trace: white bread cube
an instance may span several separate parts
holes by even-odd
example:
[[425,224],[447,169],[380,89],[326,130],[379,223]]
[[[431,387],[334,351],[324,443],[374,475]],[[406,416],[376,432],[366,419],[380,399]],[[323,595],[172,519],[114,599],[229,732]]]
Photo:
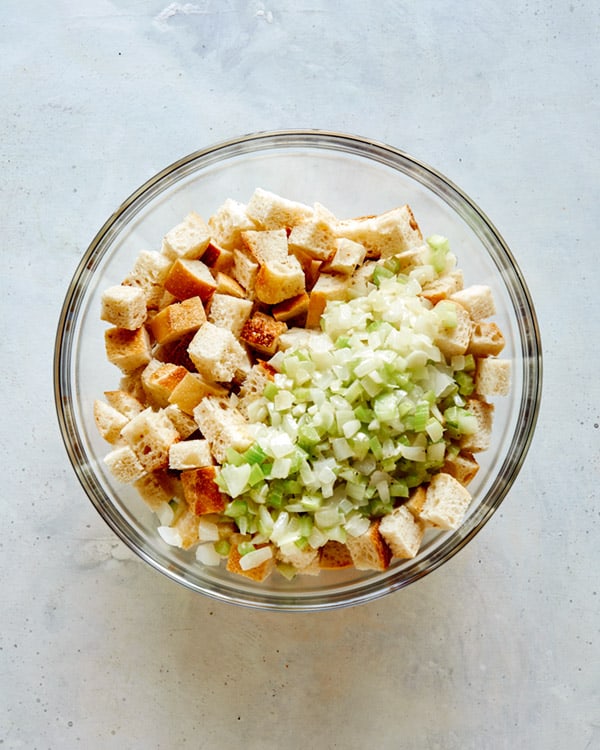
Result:
[[427,494],[426,501],[420,514],[421,519],[439,528],[450,530],[455,529],[460,525],[471,502],[471,496],[467,489],[451,475],[441,472],[433,477],[427,488]]
[[244,325],[248,319],[252,310],[253,304],[251,300],[234,297],[228,294],[221,294],[217,292],[212,297],[209,310],[208,320],[216,326],[230,330],[236,338],[238,338]]
[[480,356],[484,357],[497,355],[503,350],[505,343],[504,337],[499,327],[493,321],[482,321],[476,323],[473,330],[469,347],[469,352],[476,356]]
[[253,443],[253,439],[248,430],[248,424],[240,412],[225,399],[210,396],[203,399],[194,410],[194,417],[203,436],[209,443],[212,455],[219,464],[224,462],[229,446],[242,453]]
[[208,321],[197,332],[188,347],[188,353],[199,374],[207,381],[230,382],[243,373],[247,372],[251,366],[248,354],[230,330],[216,326]]
[[464,285],[464,276],[462,270],[455,269],[423,285],[423,288],[420,296],[428,300],[434,305],[443,299],[447,298],[454,293],[462,289]]
[[110,328],[105,331],[105,346],[107,359],[125,373],[130,373],[148,364],[152,357],[149,335],[145,327],[132,331],[122,328]]
[[329,300],[344,300],[348,298],[349,278],[345,276],[329,274],[321,274],[314,287],[310,292],[306,323],[306,328],[319,328],[320,324],[320,319],[326,305]]
[[309,304],[309,295],[305,291],[272,307],[272,313],[275,320],[285,322],[292,319],[296,319],[306,315]]
[[156,309],[160,303],[164,291],[163,287],[171,266],[171,261],[163,255],[155,251],[144,251],[138,253],[133,269],[123,282],[123,285],[139,287],[145,295],[147,308]]
[[162,470],[145,474],[140,478],[134,482],[134,486],[144,501],[151,509],[155,511],[162,505],[171,501],[176,495],[176,480],[169,476],[167,472]]
[[366,256],[366,248],[362,244],[346,238],[337,238],[335,241],[335,252],[331,260],[323,266],[323,271],[344,274],[352,274],[363,262]]
[[164,410],[165,415],[168,417],[179,436],[181,440],[185,440],[197,430],[197,425],[193,417],[186,413],[174,404],[169,404]]
[[254,289],[256,277],[259,269],[259,265],[245,250],[233,249],[233,267],[231,272],[234,279],[245,289],[247,298],[252,299],[254,295]]
[[366,249],[368,258],[385,258],[402,252],[422,243],[422,235],[409,205],[404,205],[379,215],[341,221],[337,223],[336,232],[337,236],[346,238],[362,244]]
[[313,209],[307,205],[287,199],[261,188],[256,188],[246,208],[246,214],[263,229],[291,228],[303,221],[310,219],[313,214]]
[[[294,541],[280,546],[276,551],[275,559],[284,563],[292,565],[299,572],[306,572],[310,574],[313,572],[314,563],[318,561],[319,553],[318,549],[314,549],[309,546],[301,550]],[[314,572],[318,574],[318,566]]]
[[274,380],[275,369],[265,362],[260,361],[252,367],[243,381],[238,394],[238,399],[236,407],[246,420],[248,417],[248,406],[261,396],[266,386]]
[[225,201],[209,219],[208,222],[214,243],[226,250],[232,250],[240,245],[241,240],[240,238],[241,232],[257,228],[256,224],[248,215],[246,211],[246,206],[242,203],[229,198]]
[[468,349],[473,328],[473,323],[467,310],[457,302],[453,301],[443,300],[437,305],[452,306],[454,312],[456,317],[456,325],[452,327],[440,326],[439,330],[434,340],[435,345],[437,346],[445,357],[449,358],[456,355],[464,354]]
[[110,323],[115,327],[133,330],[140,328],[145,321],[147,316],[146,298],[142,288],[122,285],[116,285],[108,288],[103,292],[101,299],[101,319]]
[[319,550],[319,565],[321,569],[332,570],[345,569],[353,566],[353,562],[352,557],[346,544],[332,540],[328,540]]
[[239,298],[245,298],[245,290],[233,277],[218,270],[215,277],[216,283],[216,288],[215,293],[225,294]]
[[240,341],[246,344],[260,354],[267,356],[272,356],[277,349],[278,345],[279,337],[287,328],[285,322],[277,321],[272,317],[264,313],[257,311],[246,321],[239,336]]
[[409,509],[402,505],[381,519],[379,530],[381,535],[390,548],[395,557],[403,559],[414,558],[419,551],[426,526],[419,520],[415,518]]
[[133,450],[127,445],[123,445],[117,447],[104,456],[104,462],[116,479],[123,483],[130,483],[140,478],[144,473],[144,468]]
[[269,305],[274,305],[290,298],[298,295],[305,291],[305,276],[298,259],[294,256],[288,256],[283,260],[275,260],[261,266],[258,270],[255,281],[255,295],[258,300]]
[[248,231],[241,233],[242,241],[247,253],[254,261],[260,265],[264,265],[276,261],[285,261],[288,256],[288,244],[287,233],[285,229],[276,229],[265,231]]
[[105,397],[110,406],[111,406],[125,416],[129,420],[141,412],[145,408],[144,404],[132,395],[127,390],[113,390],[104,392]]
[[184,300],[193,297],[199,297],[204,305],[208,303],[216,288],[216,282],[208,266],[200,260],[177,259],[172,265],[164,283],[165,289],[180,300]]
[[477,321],[494,315],[496,311],[493,295],[490,287],[485,285],[472,285],[450,295],[450,299],[460,303],[469,313],[473,321]]
[[507,396],[510,390],[511,370],[511,361],[506,359],[498,359],[494,357],[485,357],[477,360],[477,364],[475,382],[475,389],[477,393],[483,396]]
[[288,244],[291,251],[295,253],[299,251],[309,256],[310,258],[322,261],[326,261],[333,257],[337,249],[335,232],[329,223],[321,219],[313,219],[296,225],[292,230],[289,236]]
[[127,424],[128,420],[122,413],[102,400],[97,399],[94,402],[93,412],[96,425],[101,436],[109,443],[113,444],[119,441],[121,429]]
[[185,470],[203,467],[212,465],[213,462],[208,441],[204,439],[193,439],[175,443],[170,447],[169,454],[169,468],[176,470]]
[[169,449],[172,444],[180,439],[179,434],[168,417],[163,410],[154,411],[149,407],[132,419],[122,430],[121,434],[135,454],[139,462],[147,472],[168,467]]
[[407,508],[417,519],[419,517],[426,500],[426,489],[421,485],[411,490],[408,500],[405,502],[403,507]]
[[154,316],[148,327],[157,343],[162,344],[169,343],[189,333],[196,331],[206,320],[206,313],[201,299],[198,295],[185,299],[181,302],[176,302],[165,307]]
[[170,396],[174,389],[189,372],[183,367],[168,363],[164,363],[157,360],[152,360],[145,369],[142,374],[142,382],[150,401],[156,405],[164,408],[168,405]]
[[233,251],[224,248],[212,241],[211,241],[202,255],[202,260],[211,270],[215,274],[219,272],[230,273],[233,266]]
[[448,457],[442,469],[443,472],[451,475],[464,486],[467,486],[473,479],[479,471],[479,465],[473,454],[465,451],[462,451],[455,456]]
[[379,530],[380,524],[379,519],[372,522],[368,530],[358,537],[348,536],[346,542],[349,551],[354,565],[357,570],[385,570],[389,565],[392,556],[391,551],[381,535]]
[[187,508],[177,519],[174,523],[172,527],[179,535],[181,549],[188,550],[199,542],[199,524],[198,517]]
[[178,258],[199,259],[207,248],[210,240],[210,228],[196,212],[190,212],[183,221],[175,226],[166,234],[163,240],[162,251],[165,256],[173,261]]
[[197,373],[187,372],[185,376],[175,387],[172,391],[169,397],[169,403],[175,405],[185,413],[192,416],[194,408],[206,395],[226,396],[227,392],[225,388],[214,383],[204,381]]
[[491,443],[491,438],[493,422],[494,408],[493,404],[487,402],[481,399],[473,398],[468,398],[465,407],[468,411],[476,417],[478,428],[474,434],[461,436],[460,445],[463,451],[474,453],[484,451],[488,449]]

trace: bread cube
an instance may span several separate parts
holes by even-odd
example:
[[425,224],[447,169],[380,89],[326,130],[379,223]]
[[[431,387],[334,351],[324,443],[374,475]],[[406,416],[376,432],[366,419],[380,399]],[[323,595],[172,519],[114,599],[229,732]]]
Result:
[[[242,567],[241,562],[242,557],[239,552],[238,545],[243,541],[248,541],[250,538],[237,534],[232,536],[232,543],[226,566],[227,571],[244,576],[257,582],[264,581],[272,572],[275,566],[275,561],[273,556],[269,557],[259,565],[246,569]],[[257,545],[257,549],[265,546],[267,545]]]
[[254,289],[256,277],[259,269],[259,264],[244,250],[233,249],[233,267],[231,273],[234,278],[246,290],[246,295],[250,300],[254,295]]
[[203,436],[208,440],[213,457],[220,464],[225,461],[229,446],[237,451],[242,452],[248,449],[254,441],[248,429],[248,424],[237,408],[231,406],[228,400],[209,396],[202,400],[194,410],[194,417]]
[[306,328],[319,328],[321,316],[325,309],[326,305],[329,300],[343,300],[347,299],[349,281],[347,276],[338,276],[330,274],[321,274],[318,279],[309,296],[309,302],[306,321]]
[[263,229],[291,228],[300,223],[309,219],[313,216],[313,209],[305,204],[287,199],[258,187],[254,192],[246,208],[246,214]]
[[208,441],[204,439],[191,439],[172,444],[169,451],[169,468],[177,470],[186,470],[203,467],[212,466],[213,462]]
[[100,435],[108,442],[112,444],[116,443],[119,439],[121,430],[127,423],[128,419],[116,409],[100,399],[95,400],[93,410],[95,422]]
[[227,505],[227,497],[221,491],[215,481],[216,471],[215,466],[207,466],[183,471],[180,476],[185,500],[191,512],[198,516],[213,513],[221,513]]
[[129,483],[141,477],[144,473],[144,469],[135,452],[127,445],[122,445],[114,449],[104,456],[104,461],[114,477],[119,481],[123,483]]
[[185,550],[189,549],[199,542],[199,525],[198,516],[187,508],[177,519],[173,525],[172,528],[178,532],[181,542],[181,548]]
[[190,212],[183,221],[171,229],[164,237],[162,251],[168,259],[175,260],[179,258],[194,259],[199,259],[207,248],[210,240],[210,228],[196,212]]
[[195,332],[206,320],[206,316],[204,306],[199,296],[193,296],[176,303],[169,305],[156,314],[150,323],[149,328],[155,340],[161,345],[172,342],[188,333]]
[[193,417],[185,413],[176,404],[169,404],[164,410],[165,415],[168,417],[179,436],[181,440],[185,440],[197,430],[197,425]]
[[151,352],[150,339],[145,327],[141,328],[132,331],[124,328],[110,328],[105,331],[105,346],[107,359],[125,373],[130,373],[148,364],[152,357]]
[[494,410],[493,404],[487,402],[482,399],[468,398],[465,408],[477,418],[478,429],[474,434],[461,436],[460,443],[462,451],[474,453],[487,450],[490,447],[492,430]]
[[480,320],[475,325],[471,337],[468,351],[477,357],[490,356],[496,356],[502,351],[505,345],[505,340],[503,335],[497,324],[491,321],[486,321]]
[[255,281],[255,295],[258,300],[269,305],[273,305],[300,294],[305,291],[305,276],[298,259],[294,256],[287,256],[286,260],[275,260],[259,267]]
[[328,540],[319,550],[319,562],[320,568],[330,570],[350,568],[353,564],[353,560],[347,545],[333,540]]
[[163,410],[154,411],[149,407],[132,419],[122,430],[121,434],[135,454],[139,462],[147,472],[168,467],[169,449],[172,444],[180,439],[179,434],[168,417]]
[[216,326],[208,321],[197,332],[188,347],[188,353],[198,372],[207,381],[230,382],[242,372],[247,372],[251,366],[247,353],[237,339],[230,330]]
[[204,305],[208,303],[216,288],[216,282],[209,268],[200,260],[177,259],[173,264],[164,282],[165,288],[181,301],[193,297],[199,297]]
[[110,405],[111,406],[125,416],[128,420],[140,413],[145,407],[140,401],[125,390],[113,390],[111,391],[105,391],[104,395]]
[[255,229],[257,224],[248,216],[245,204],[230,198],[225,201],[209,219],[208,223],[212,233],[213,241],[219,246],[230,251],[239,246],[241,241],[240,236],[243,231]]
[[420,296],[428,300],[434,305],[443,299],[447,299],[449,296],[463,288],[464,280],[462,270],[457,269],[440,276],[424,285]]
[[287,328],[286,324],[276,320],[272,317],[261,312],[257,311],[246,321],[239,335],[240,340],[246,343],[253,349],[263,355],[272,356],[277,349],[279,337]]
[[202,256],[203,262],[212,269],[213,274],[220,272],[229,274],[233,266],[233,254],[232,250],[228,250],[211,241],[208,245]]
[[296,225],[292,230],[289,236],[288,243],[290,249],[293,253],[301,252],[316,260],[322,261],[326,261],[334,256],[338,247],[336,242],[337,238],[333,229],[329,223],[320,219],[312,219]]
[[473,479],[479,471],[479,465],[473,454],[466,451],[462,451],[456,455],[447,458],[442,469],[443,472],[449,474],[459,481],[463,486],[467,486]]
[[192,415],[194,409],[203,398],[208,395],[220,396],[222,397],[227,395],[227,390],[215,383],[207,382],[196,373],[187,372],[184,378],[182,378],[172,391],[169,397],[169,403],[174,404],[186,414]]
[[335,241],[335,251],[333,257],[323,267],[323,271],[345,274],[352,274],[364,261],[366,254],[366,248],[361,244],[346,238],[337,238]]
[[384,570],[388,568],[392,556],[391,551],[387,544],[379,532],[380,520],[372,521],[368,530],[358,537],[348,536],[346,542],[349,551],[354,565],[357,570]]
[[238,298],[245,298],[245,290],[233,277],[225,273],[218,271],[215,278],[217,286],[216,287],[215,293],[219,293],[225,295],[229,295]]
[[309,303],[309,296],[306,291],[299,294],[272,307],[272,313],[275,320],[285,322],[294,319],[298,319],[307,314]]
[[414,216],[409,206],[405,205],[386,212],[377,216],[363,217],[339,222],[336,228],[336,236],[346,238],[362,244],[366,249],[367,258],[385,258],[403,252],[414,246],[422,244],[422,235]]
[[163,255],[155,251],[144,251],[138,254],[133,268],[122,284],[128,286],[139,287],[145,295],[147,308],[157,309],[164,291],[164,283],[171,266],[171,261]]
[[189,372],[183,367],[168,363],[163,363],[157,360],[152,360],[142,374],[142,382],[150,400],[156,405],[162,407],[166,407],[169,402],[169,397],[174,389]]
[[453,356],[466,353],[470,342],[473,325],[472,321],[467,310],[457,302],[448,300],[443,300],[437,304],[452,307],[456,320],[456,325],[452,327],[441,325],[434,342],[445,357],[449,358]]
[[494,315],[496,311],[493,295],[490,287],[485,285],[473,285],[453,293],[449,298],[461,304],[469,313],[473,321],[477,321]]
[[248,417],[248,406],[260,396],[261,396],[267,384],[273,382],[275,370],[265,362],[260,361],[253,366],[244,379],[239,391],[236,407],[246,420]]
[[134,486],[146,504],[155,512],[163,503],[169,503],[176,495],[175,485],[176,481],[163,470],[159,470],[145,474],[134,482]]
[[401,505],[380,520],[379,530],[381,535],[391,550],[393,555],[398,558],[405,559],[414,558],[419,551],[426,526],[413,515],[405,505]]
[[116,327],[131,330],[135,330],[141,327],[147,318],[146,296],[140,287],[117,285],[107,288],[103,293],[101,299],[101,319],[110,323]]
[[426,501],[420,514],[420,518],[436,527],[449,530],[458,528],[462,521],[471,502],[471,496],[467,489],[451,475],[441,472],[433,477],[427,488],[427,494]]
[[238,338],[252,310],[253,304],[251,300],[235,297],[228,294],[222,294],[217,292],[213,296],[211,302],[208,316],[208,320],[216,326],[227,329],[232,332],[235,337]]
[[483,396],[507,396],[510,390],[511,368],[511,364],[510,360],[504,359],[498,359],[494,357],[485,357],[477,360],[475,383],[475,389],[477,393]]
[[261,265],[277,261],[285,261],[288,256],[288,244],[287,233],[285,229],[275,229],[267,231],[247,231],[242,233],[241,238],[247,253],[252,260]]

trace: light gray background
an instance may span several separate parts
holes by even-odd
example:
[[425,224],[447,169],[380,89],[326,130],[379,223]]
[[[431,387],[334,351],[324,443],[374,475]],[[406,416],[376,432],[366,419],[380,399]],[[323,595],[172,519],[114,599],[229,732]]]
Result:
[[[516,748],[587,750],[600,748],[598,499],[600,415],[598,335],[599,11],[596,1],[363,2],[206,0],[168,4],[159,0],[3,0],[0,8],[1,78],[1,305],[3,511],[0,652],[0,748],[302,748],[468,750]],[[545,352],[544,402],[534,443],[521,475],[499,512],[471,544],[443,568],[403,592],[359,608],[315,615],[261,613],[219,604],[182,589],[134,558],[107,528],[83,494],[68,461],[55,423],[51,374],[54,332],[67,283],[95,231],[126,196],[155,172],[188,152],[245,132],[288,127],[313,127],[361,134],[402,148],[448,175],[488,213],[514,251],[537,305]]]

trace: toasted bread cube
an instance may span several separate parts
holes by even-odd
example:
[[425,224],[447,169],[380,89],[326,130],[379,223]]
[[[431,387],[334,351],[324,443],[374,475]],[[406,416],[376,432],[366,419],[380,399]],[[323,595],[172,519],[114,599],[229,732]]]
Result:
[[[249,538],[236,534],[231,538],[232,542],[226,566],[227,571],[244,576],[258,582],[264,581],[272,572],[274,568],[275,561],[272,555],[258,565],[248,568],[243,567],[242,558],[239,552],[238,546],[240,542],[249,540]],[[257,545],[257,548],[266,548],[268,545]]]
[[443,472],[449,474],[459,481],[463,486],[467,486],[473,479],[479,471],[479,465],[473,454],[465,451],[460,451],[456,456],[448,457],[442,469]]
[[427,488],[427,498],[420,515],[422,519],[439,528],[450,530],[455,529],[460,525],[471,502],[471,495],[465,487],[451,475],[441,472],[433,477]]
[[287,233],[285,229],[275,229],[267,231],[247,231],[242,233],[241,238],[247,253],[251,259],[260,265],[262,265],[278,261],[285,261],[288,256],[288,244]]
[[310,219],[313,215],[313,209],[305,204],[287,199],[258,187],[254,192],[246,208],[246,214],[263,229],[291,228],[303,221]]
[[248,429],[248,424],[237,408],[231,406],[228,400],[209,396],[202,400],[194,410],[194,417],[203,436],[208,440],[213,457],[220,464],[225,461],[229,446],[240,453],[246,451],[254,441]]
[[175,487],[175,482],[164,469],[145,474],[134,482],[134,486],[146,504],[155,512],[163,503],[168,503],[176,496]]
[[272,313],[275,320],[285,322],[292,319],[297,319],[307,314],[309,303],[309,296],[305,290],[303,292],[276,305],[272,309]]
[[275,556],[278,561],[291,565],[299,572],[310,569],[318,558],[319,553],[317,549],[314,549],[309,546],[301,550],[294,541],[283,545],[278,548]]
[[490,448],[494,409],[494,405],[483,400],[474,398],[468,398],[465,408],[477,418],[478,428],[474,434],[461,436],[460,445],[463,451],[474,453],[484,451]]
[[145,369],[147,362],[144,365],[130,372],[123,374],[119,383],[119,391],[126,391],[133,398],[143,405],[144,408],[149,405],[147,401],[147,395],[143,387],[141,376]]
[[185,440],[197,430],[197,425],[193,417],[185,413],[176,404],[169,404],[164,410],[164,412],[178,433],[181,440]]
[[459,269],[455,269],[425,284],[424,285],[420,296],[428,300],[434,305],[443,299],[447,299],[449,296],[462,289],[464,284],[463,272]]
[[261,354],[272,356],[277,349],[279,337],[287,328],[285,323],[277,321],[272,317],[261,312],[257,311],[246,321],[239,336],[240,340],[246,343],[253,349]]
[[426,526],[415,517],[405,505],[401,505],[381,519],[379,529],[381,535],[391,550],[393,555],[398,558],[405,559],[414,558],[419,551]]
[[283,260],[271,261],[259,267],[255,281],[255,295],[258,300],[269,305],[273,305],[300,294],[305,291],[305,276],[298,259],[294,256],[288,256]]
[[188,353],[188,348],[197,331],[193,331],[182,336],[170,342],[160,345],[153,350],[154,358],[163,362],[169,362],[184,367],[190,371],[195,371],[195,366]]
[[350,568],[353,564],[353,560],[347,545],[333,540],[328,540],[319,550],[319,564],[321,568],[330,570]]
[[327,261],[334,256],[338,247],[336,243],[337,238],[333,229],[329,223],[320,218],[303,222],[294,226],[289,236],[288,243],[290,250],[295,253],[301,252],[316,260],[323,261]]
[[234,278],[229,275],[219,271],[216,274],[216,288],[215,293],[219,293],[225,295],[230,295],[237,298],[245,298],[245,290]]
[[216,326],[230,330],[237,339],[251,313],[253,305],[251,300],[235,297],[228,294],[221,294],[217,292],[213,296],[211,302],[208,316],[208,320]]
[[208,303],[216,288],[216,282],[209,268],[200,260],[179,259],[174,262],[164,283],[165,288],[181,301],[193,297],[199,297],[204,304]]
[[335,241],[335,252],[331,260],[326,263],[323,268],[324,271],[345,274],[352,274],[363,262],[366,256],[366,248],[361,244],[346,238],[337,238]]
[[474,327],[469,346],[469,352],[477,357],[482,356],[496,356],[502,351],[505,345],[505,339],[500,329],[497,324],[491,321],[478,321]]
[[208,321],[197,332],[188,347],[188,352],[198,372],[206,381],[229,382],[250,369],[251,363],[245,350],[230,330],[216,326]]
[[449,296],[451,299],[461,304],[469,313],[473,321],[477,321],[494,315],[496,311],[493,295],[489,286],[483,285],[473,285],[456,292]]
[[438,333],[434,340],[435,345],[439,348],[443,355],[449,358],[453,356],[466,353],[470,342],[473,325],[472,321],[467,310],[458,303],[450,300],[443,300],[437,304],[452,307],[456,318],[456,325],[452,327],[440,326]]
[[259,269],[259,264],[249,256],[245,250],[233,249],[233,262],[232,275],[245,290],[248,298],[254,297],[254,289],[256,277]]
[[144,469],[137,456],[130,446],[126,445],[122,445],[117,447],[104,456],[104,461],[114,477],[119,481],[123,483],[129,483],[134,481],[141,477],[144,473]]
[[121,434],[135,454],[141,464],[147,472],[168,467],[169,449],[172,444],[180,439],[179,434],[166,414],[162,410],[156,411],[148,408],[132,419],[122,430]]
[[120,430],[127,424],[128,419],[116,409],[100,399],[95,400],[93,410],[95,422],[100,435],[108,442],[112,444],[116,443],[120,437]]
[[149,325],[149,329],[157,343],[162,344],[169,343],[189,333],[195,332],[206,320],[206,316],[204,306],[199,296],[194,296],[168,306],[156,314]]
[[198,516],[213,513],[221,513],[227,505],[227,498],[221,491],[215,481],[216,471],[215,466],[206,466],[182,471],[181,478],[185,500],[191,512]]
[[147,308],[152,309],[157,309],[164,292],[164,284],[171,267],[171,261],[163,255],[155,251],[144,251],[138,254],[133,268],[122,284],[128,286],[139,287],[145,295]]
[[257,224],[249,217],[246,211],[246,205],[238,201],[228,198],[209,219],[208,223],[211,230],[214,242],[218,245],[227,250],[232,250],[240,245],[241,240],[240,236],[243,231],[255,229]]
[[210,241],[210,229],[201,217],[195,212],[190,212],[183,221],[171,229],[164,237],[162,251],[165,256],[173,261],[179,258],[192,259],[199,259],[205,251]]
[[214,274],[221,272],[229,274],[233,266],[234,259],[232,250],[228,250],[211,241],[208,245],[202,256],[203,261],[211,270]]
[[187,368],[168,363],[162,363],[157,360],[152,360],[142,374],[142,382],[151,402],[161,407],[165,407],[168,405],[170,396],[174,389],[188,373]]
[[408,500],[403,504],[414,516],[419,517],[426,500],[426,490],[424,486],[421,485],[411,490]]
[[141,412],[146,407],[140,401],[125,390],[115,390],[111,391],[105,391],[104,395],[110,405],[122,414],[129,420]]
[[351,555],[354,565],[357,570],[385,570],[389,565],[392,556],[391,550],[379,532],[380,518],[372,522],[368,530],[359,536],[355,537],[348,535],[346,543]]
[[337,236],[352,240],[361,244],[366,248],[368,258],[385,258],[405,251],[414,246],[422,244],[422,235],[414,216],[409,206],[405,205],[386,212],[377,216],[363,217],[338,222],[336,229]]
[[184,412],[189,415],[192,415],[194,409],[203,398],[208,395],[223,396],[227,395],[226,389],[214,383],[204,381],[198,374],[187,372],[185,376],[175,387],[172,391],[169,397],[169,403],[176,405]]
[[265,362],[260,361],[253,366],[245,378],[239,390],[236,407],[246,420],[248,417],[248,408],[250,404],[257,400],[262,394],[267,384],[273,381],[275,370]]
[[[157,308],[157,312],[161,311],[170,305],[177,303],[178,299],[170,292],[163,289],[163,294],[162,294]],[[151,320],[146,321],[151,323]]]
[[347,276],[337,276],[329,274],[321,274],[318,280],[310,293],[306,324],[306,328],[319,328],[321,316],[325,309],[326,304],[330,300],[343,300],[347,299],[349,281]]
[[172,527],[178,532],[181,542],[180,547],[185,550],[189,549],[199,542],[199,527],[198,516],[187,508],[177,519]]
[[133,331],[123,328],[110,328],[105,331],[105,342],[106,354],[109,361],[125,373],[130,373],[148,364],[152,357],[151,352],[150,339],[145,327]]
[[302,268],[305,278],[305,290],[308,291],[312,290],[320,275],[324,265],[323,261],[317,260],[296,248],[294,255],[298,260]]
[[485,357],[477,360],[475,383],[475,389],[477,393],[483,396],[507,396],[510,390],[511,370],[511,361],[506,359],[499,359],[492,357]]
[[194,439],[192,440],[185,440],[171,445],[169,452],[169,468],[177,470],[185,470],[209,466],[213,464],[212,456],[210,450],[208,441],[204,439]]
[[103,293],[101,299],[101,319],[110,323],[116,327],[131,330],[135,330],[141,327],[145,321],[147,316],[146,298],[144,292],[138,287],[118,285],[107,288]]

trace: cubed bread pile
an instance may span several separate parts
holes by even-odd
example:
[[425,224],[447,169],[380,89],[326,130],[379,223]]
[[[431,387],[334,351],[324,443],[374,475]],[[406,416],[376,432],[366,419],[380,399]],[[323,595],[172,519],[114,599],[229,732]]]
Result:
[[228,198],[206,222],[193,211],[163,237],[161,250],[141,250],[128,277],[102,294],[101,318],[111,326],[105,332],[106,357],[123,373],[119,387],[94,403],[94,416],[100,434],[112,446],[104,461],[118,482],[133,483],[141,497],[160,518],[163,539],[184,549],[197,548],[199,561],[211,565],[226,559],[227,569],[260,582],[277,567],[285,574],[310,573],[353,566],[360,570],[385,570],[394,558],[411,558],[418,554],[426,528],[455,529],[460,525],[472,499],[466,487],[480,468],[474,454],[489,448],[494,406],[487,398],[508,393],[511,363],[497,357],[505,345],[501,330],[489,318],[495,314],[494,300],[488,286],[463,286],[463,274],[453,267],[423,278],[421,297],[431,309],[440,304],[456,323],[440,332],[435,343],[446,358],[472,354],[476,361],[475,390],[467,402],[468,412],[476,417],[478,429],[462,439],[461,445],[428,484],[416,488],[386,516],[372,519],[367,531],[342,542],[331,540],[319,547],[262,543],[248,546],[252,540],[237,528],[234,517],[223,514],[231,500],[216,481],[231,448],[241,454],[253,445],[248,416],[250,405],[262,396],[277,371],[268,361],[279,351],[302,347],[307,335],[320,330],[321,317],[329,301],[349,299],[367,293],[375,268],[393,257],[404,273],[429,263],[430,250],[408,205],[374,216],[340,220],[318,203],[312,207],[257,188],[246,205]]

